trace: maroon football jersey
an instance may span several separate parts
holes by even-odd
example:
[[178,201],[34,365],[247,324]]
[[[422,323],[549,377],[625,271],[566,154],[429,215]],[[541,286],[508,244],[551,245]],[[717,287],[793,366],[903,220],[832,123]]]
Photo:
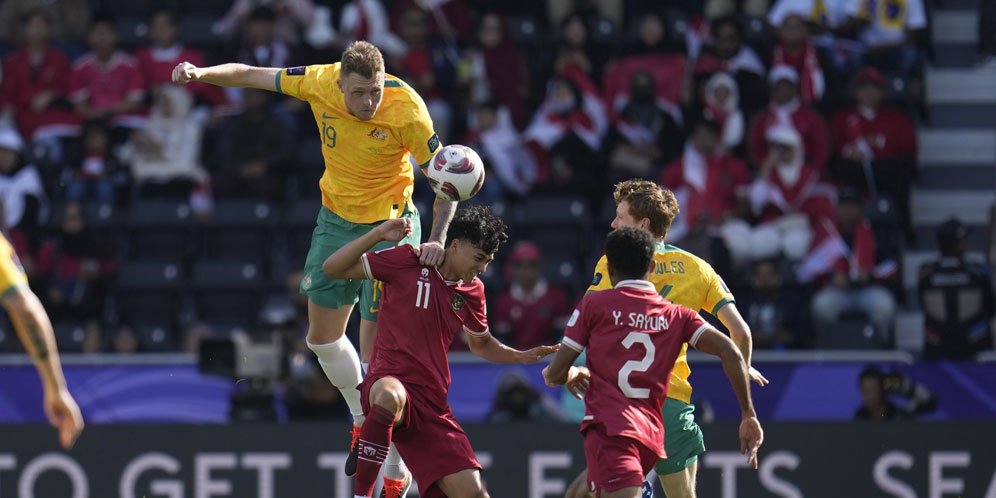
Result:
[[430,388],[441,396],[438,400],[444,405],[450,381],[450,371],[446,353],[454,337],[462,331],[478,336],[488,334],[484,286],[478,278],[469,283],[446,281],[435,267],[421,265],[413,247],[409,245],[400,246],[364,254],[361,259],[367,277],[383,282],[383,292],[380,302],[377,332],[369,366],[370,375],[390,375],[404,382]]
[[685,341],[693,346],[707,325],[696,312],[663,299],[649,281],[627,280],[618,283],[615,288],[585,295],[569,321],[563,345],[581,352],[587,349],[587,365],[591,374],[590,386],[585,397],[585,414],[581,427],[582,431],[594,424],[604,425],[607,435],[630,437],[663,455],[664,430],[661,410],[667,391],[670,373]]

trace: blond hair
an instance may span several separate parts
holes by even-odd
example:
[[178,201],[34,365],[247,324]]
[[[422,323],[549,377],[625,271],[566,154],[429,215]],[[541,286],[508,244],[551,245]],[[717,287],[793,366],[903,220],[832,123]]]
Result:
[[365,78],[373,78],[376,74],[385,72],[385,65],[383,56],[378,48],[369,42],[363,41],[354,41],[344,51],[341,58],[341,72],[344,76],[353,73],[357,74]]
[[634,179],[621,182],[615,185],[613,196],[614,200],[617,205],[624,201],[628,204],[630,215],[638,220],[646,218],[650,221],[649,230],[656,238],[663,239],[666,235],[673,221],[680,211],[677,200],[672,192],[651,181]]

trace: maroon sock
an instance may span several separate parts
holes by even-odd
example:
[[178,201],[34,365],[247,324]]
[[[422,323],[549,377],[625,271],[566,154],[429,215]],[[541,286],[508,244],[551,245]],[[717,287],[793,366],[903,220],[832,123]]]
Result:
[[372,495],[377,476],[388,453],[394,421],[394,414],[379,405],[373,405],[362,426],[358,442],[358,452],[357,471],[355,477],[355,495],[368,497]]

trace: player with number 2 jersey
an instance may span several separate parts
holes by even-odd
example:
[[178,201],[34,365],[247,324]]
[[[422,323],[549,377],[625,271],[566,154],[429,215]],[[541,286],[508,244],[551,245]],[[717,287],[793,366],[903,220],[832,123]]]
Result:
[[[567,384],[573,393],[585,392],[585,415],[581,427],[588,467],[589,489],[599,497],[636,498],[640,496],[645,475],[664,454],[665,437],[662,408],[668,389],[668,378],[685,343],[721,358],[739,399],[744,419],[741,429],[742,452],[751,449],[750,463],[756,467],[756,451],[761,441],[761,433],[751,401],[747,380],[747,367],[740,352],[730,339],[709,325],[692,310],[669,302],[660,296],[649,278],[653,268],[656,243],[647,231],[636,228],[620,228],[610,234],[606,243],[607,269],[613,288],[585,296],[570,319],[560,351],[543,375],[549,385]],[[580,354],[587,351],[587,368],[571,366]]]

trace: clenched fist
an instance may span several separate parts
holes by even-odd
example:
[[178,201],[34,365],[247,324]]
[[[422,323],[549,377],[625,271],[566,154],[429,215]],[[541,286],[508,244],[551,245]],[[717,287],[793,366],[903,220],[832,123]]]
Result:
[[174,83],[185,84],[193,81],[197,81],[199,77],[199,68],[190,63],[185,61],[177,65],[172,72],[172,80]]

